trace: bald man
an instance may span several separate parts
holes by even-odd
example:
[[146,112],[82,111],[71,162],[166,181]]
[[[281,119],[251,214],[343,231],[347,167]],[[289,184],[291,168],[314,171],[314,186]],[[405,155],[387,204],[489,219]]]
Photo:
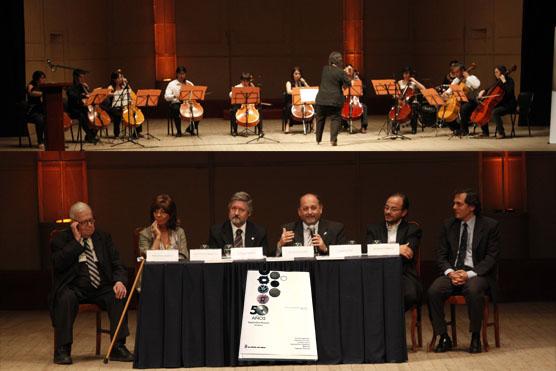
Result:
[[[110,334],[113,335],[124,308],[126,295],[127,272],[119,259],[119,255],[109,234],[96,229],[93,213],[89,205],[79,201],[71,207],[69,214],[72,222],[69,228],[58,233],[51,243],[53,271],[54,276],[52,291],[49,296],[49,304],[55,335],[54,364],[72,364],[71,351],[73,339],[73,324],[78,312],[79,304],[84,303],[98,304],[102,309],[106,310],[110,321]],[[127,317],[124,317],[115,345],[110,355],[110,360],[132,362],[134,357],[125,346],[125,341],[128,334]]]
[[338,245],[347,243],[344,231],[344,226],[342,223],[321,219],[323,211],[323,205],[318,195],[309,193],[300,197],[298,211],[299,220],[283,225],[280,239],[277,244],[276,256],[281,256],[283,246],[291,246],[297,243],[306,246],[315,246],[315,252],[321,255],[328,255],[329,245]]

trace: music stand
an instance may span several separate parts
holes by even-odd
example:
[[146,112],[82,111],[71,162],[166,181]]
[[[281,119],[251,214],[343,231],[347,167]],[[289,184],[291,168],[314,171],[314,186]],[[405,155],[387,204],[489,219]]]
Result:
[[343,95],[346,97],[349,104],[348,122],[349,126],[349,130],[350,134],[353,134],[352,106],[351,102],[353,97],[359,97],[363,96],[363,89],[362,80],[352,80],[352,85],[343,89]]
[[[85,102],[85,106],[92,106],[93,108],[94,117],[96,118],[97,113],[96,108],[108,97],[109,93],[108,89],[99,88],[92,91],[89,95]],[[82,138],[81,129],[80,129],[78,137],[79,137],[80,146],[80,150],[83,151],[83,142]],[[101,142],[100,137],[98,142]]]
[[[437,113],[439,108],[437,107],[445,106],[445,104],[444,100],[440,96],[435,88],[431,88],[423,91],[422,93],[429,105],[433,106],[437,109]],[[435,126],[435,136],[437,136],[439,125],[437,119]]]
[[[159,98],[162,90],[156,89],[142,89],[137,91],[136,96],[137,96],[136,105],[138,107],[142,107],[145,109],[152,107],[157,107],[159,102]],[[150,133],[149,118],[145,117],[147,125],[147,132],[144,137],[147,139],[155,139],[159,141],[161,140]]]
[[310,121],[306,121],[305,114],[305,104],[315,104],[315,100],[319,89],[319,87],[293,87],[292,90],[292,105],[297,106],[301,106],[302,116],[302,120],[304,135],[311,131],[310,126],[312,119]]
[[192,101],[204,101],[206,93],[207,86],[182,85],[179,99],[183,102],[188,104],[190,113],[189,127],[193,126],[193,131],[197,137],[199,136],[198,127],[196,128],[194,123],[193,112],[193,106]]

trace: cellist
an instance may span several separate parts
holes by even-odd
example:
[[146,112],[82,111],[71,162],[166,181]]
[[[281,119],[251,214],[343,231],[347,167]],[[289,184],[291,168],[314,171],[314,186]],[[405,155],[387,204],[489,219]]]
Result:
[[285,99],[283,118],[285,122],[285,129],[284,133],[290,133],[290,126],[296,123],[291,119],[292,113],[291,114],[292,104],[292,89],[296,87],[309,87],[309,85],[303,77],[301,68],[299,66],[295,66],[292,70],[290,80],[287,81],[285,85],[285,91],[284,95]]
[[417,130],[417,118],[418,120],[417,111],[415,105],[417,105],[417,101],[414,99],[413,95],[417,93],[417,89],[420,92],[426,89],[425,86],[415,79],[416,71],[410,66],[405,66],[402,71],[402,79],[397,82],[399,88],[401,93],[402,99],[405,99],[407,103],[412,105],[412,110],[410,126],[411,125],[412,134],[416,134]]
[[[230,108],[230,121],[232,129],[232,136],[238,136],[238,126],[236,116],[237,111],[242,107],[238,104],[233,104]],[[240,77],[240,83],[233,87],[239,88],[246,87],[244,88],[251,87],[255,87],[255,84],[253,82],[253,75],[248,72],[243,72]],[[259,135],[262,136],[264,135],[263,130],[263,125],[262,114],[258,123],[259,127]],[[229,97],[232,98],[232,91],[229,92]]]
[[[115,138],[119,138],[121,126],[123,109],[128,106],[130,97],[127,88],[129,87],[128,82],[120,69],[119,69],[111,73],[110,78],[110,83],[107,88],[109,92],[108,98],[100,105],[109,115],[114,126],[113,131]],[[135,138],[140,137],[144,137],[140,134],[141,130],[141,126],[136,126],[136,132],[132,133]]]
[[[354,68],[352,64],[347,64],[344,69],[346,74],[350,80],[360,80],[362,83],[362,96],[358,97],[358,100],[363,110],[360,120],[361,122],[361,127],[360,132],[364,134],[367,132],[368,126],[368,108],[365,102],[367,93],[366,81],[363,81],[358,70]],[[345,129],[349,129],[349,124],[344,118],[342,121],[342,127]]]
[[[176,137],[182,137],[180,108],[182,103],[180,99],[180,95],[183,85],[195,86],[192,82],[186,79],[187,70],[185,66],[179,66],[176,70],[176,78],[169,83],[165,91],[164,99],[170,104],[170,110],[176,129]],[[193,136],[198,127],[199,121],[194,122],[195,128],[191,125],[185,130]]]
[[[496,79],[496,83],[503,89],[504,95],[502,99],[493,110],[491,119],[496,124],[497,132],[497,139],[501,139],[505,138],[505,132],[502,117],[515,111],[517,103],[515,95],[515,83],[512,77],[507,75],[508,71],[504,65],[499,65],[494,68],[494,75]],[[489,137],[489,130],[488,123],[482,126],[482,135],[479,137]],[[483,90],[478,93],[478,98],[480,101],[487,92]]]
[[470,74],[463,63],[457,63],[452,69],[455,78],[452,82],[451,87],[442,95],[446,98],[452,95],[452,86],[457,85],[463,82],[465,86],[464,91],[469,102],[462,102],[460,110],[460,125],[457,125],[456,121],[450,123],[450,128],[454,133],[462,135],[469,135],[469,120],[471,115],[479,103],[476,101],[477,92],[481,83],[479,79],[474,75]]

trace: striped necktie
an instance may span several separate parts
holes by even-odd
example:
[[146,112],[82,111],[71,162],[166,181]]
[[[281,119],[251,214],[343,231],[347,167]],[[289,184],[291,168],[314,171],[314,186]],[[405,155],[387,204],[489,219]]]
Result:
[[93,252],[91,248],[88,243],[88,239],[84,239],[83,244],[85,250],[86,258],[86,263],[88,268],[91,285],[95,288],[99,288],[101,282],[100,275],[97,265],[94,258]]
[[241,229],[237,229],[236,231],[236,235],[234,241],[234,247],[243,247],[242,231]]

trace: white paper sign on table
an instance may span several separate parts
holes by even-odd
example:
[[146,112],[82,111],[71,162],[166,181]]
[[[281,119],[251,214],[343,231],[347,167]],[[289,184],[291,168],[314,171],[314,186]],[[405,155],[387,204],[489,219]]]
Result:
[[314,247],[312,246],[283,246],[282,249],[282,256],[285,258],[310,258],[314,257]]
[[146,253],[147,262],[179,262],[179,250],[175,249],[170,249],[168,250],[147,250]]
[[346,245],[333,245],[329,246],[329,256],[334,257],[342,257],[357,256],[361,256],[362,251],[361,250],[361,245],[359,244],[350,244]]
[[231,260],[259,260],[264,259],[263,251],[262,247],[242,247],[238,248],[231,248]]
[[189,251],[190,255],[190,261],[212,261],[210,262],[218,261],[222,260],[222,251],[219,249],[192,249]]
[[367,256],[399,256],[399,244],[395,243],[384,243],[380,244],[367,244]]

